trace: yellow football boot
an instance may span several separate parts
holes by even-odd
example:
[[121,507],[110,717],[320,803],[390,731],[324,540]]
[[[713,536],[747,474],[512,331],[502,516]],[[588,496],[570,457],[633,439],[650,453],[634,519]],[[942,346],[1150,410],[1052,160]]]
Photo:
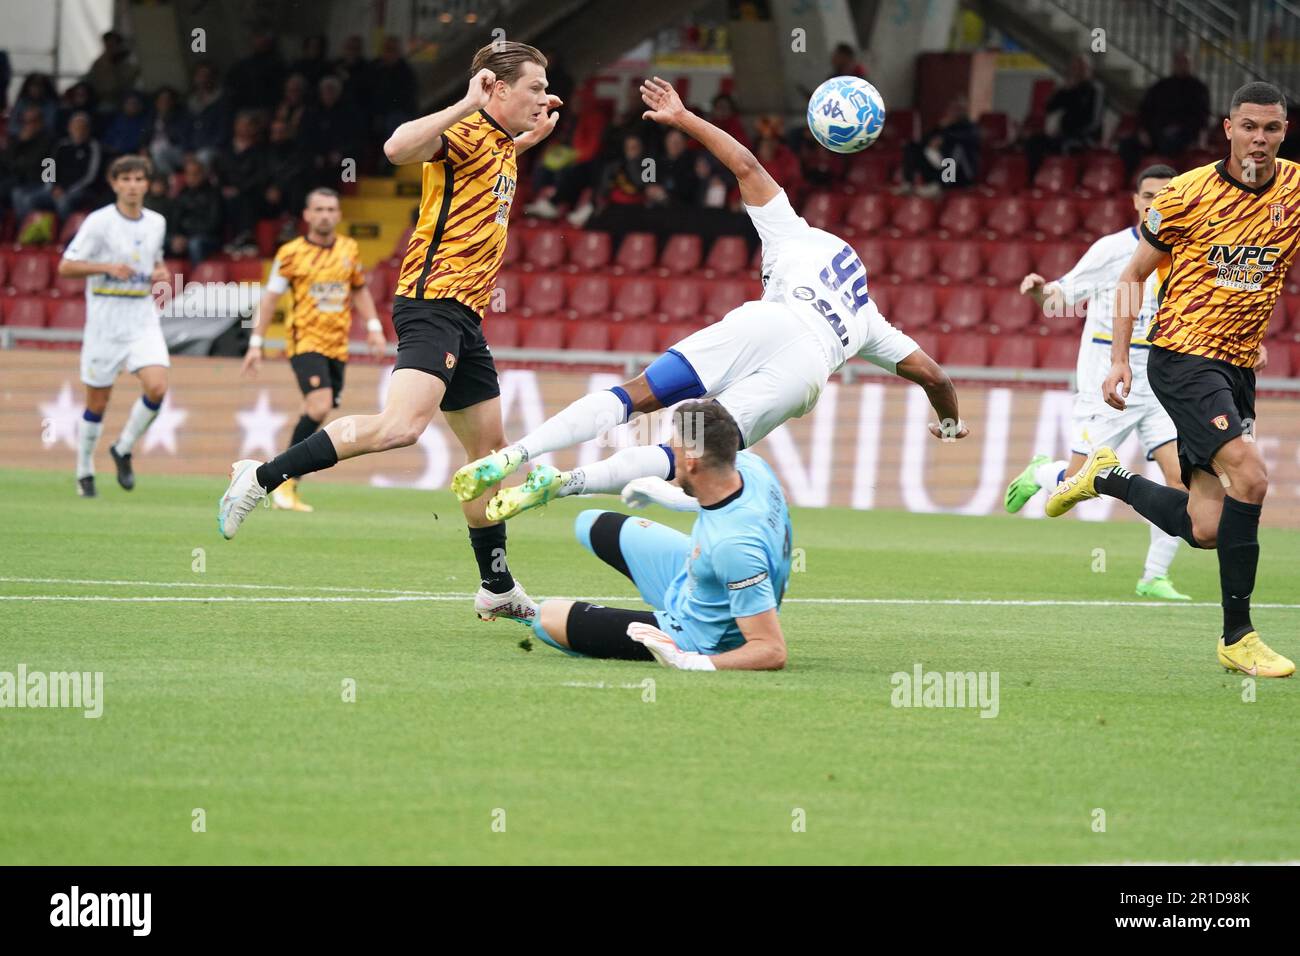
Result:
[[1119,466],[1120,462],[1115,453],[1110,447],[1101,446],[1093,450],[1079,470],[1073,475],[1067,477],[1052,491],[1045,505],[1045,512],[1050,517],[1057,517],[1064,514],[1081,501],[1098,497],[1098,493],[1094,487],[1094,479],[1103,470]]
[[1239,671],[1250,676],[1259,677],[1289,677],[1295,672],[1295,666],[1292,661],[1275,652],[1262,641],[1256,631],[1250,631],[1232,645],[1226,647],[1221,636],[1218,645],[1218,661],[1227,671]]

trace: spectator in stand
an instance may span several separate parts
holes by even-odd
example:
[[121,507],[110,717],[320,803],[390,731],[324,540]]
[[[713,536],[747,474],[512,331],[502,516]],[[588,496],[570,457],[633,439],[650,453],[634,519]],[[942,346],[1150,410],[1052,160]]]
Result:
[[721,169],[713,157],[702,150],[695,152],[694,171],[697,185],[693,204],[702,208],[722,209],[727,207],[730,187],[727,179],[723,177]]
[[309,107],[307,81],[303,74],[293,73],[285,81],[283,95],[275,110],[274,117],[285,121],[293,135],[297,135],[301,128],[303,117]]
[[176,212],[176,203],[170,194],[168,176],[155,172],[150,178],[149,188],[143,201],[143,207],[157,212],[170,224],[174,219]]
[[307,111],[298,137],[313,160],[312,185],[338,186],[342,162],[345,158],[358,159],[363,147],[365,129],[357,108],[343,99],[344,84],[336,76],[326,76],[319,83],[319,105]]
[[1097,145],[1100,141],[1102,114],[1104,99],[1102,88],[1093,77],[1092,62],[1085,55],[1076,55],[1071,61],[1067,85],[1056,90],[1046,103],[1044,128],[1042,132],[1026,140],[1025,146],[1031,180],[1046,154],[1072,154],[1082,152]]
[[694,204],[700,185],[695,169],[695,158],[688,150],[688,138],[679,130],[671,127],[664,136],[662,154],[656,159],[656,181],[646,186],[646,203],[650,206],[688,206]]
[[192,265],[201,262],[215,251],[220,240],[222,206],[221,195],[211,182],[204,164],[197,157],[191,156],[185,160],[183,168],[184,185],[174,200],[172,216],[167,220],[168,232],[165,242],[169,255],[188,257]]
[[557,96],[565,103],[570,103],[574,89],[574,82],[572,77],[565,67],[562,54],[557,50],[553,48],[544,51],[547,61],[546,71],[548,84],[546,92]]
[[114,158],[120,155],[138,152],[147,145],[150,129],[150,118],[146,112],[144,95],[137,91],[130,91],[123,96],[121,109],[111,117],[103,137],[103,144],[109,157]]
[[[268,183],[264,191],[263,217],[279,217],[286,214],[293,215],[303,208],[311,166],[309,159],[298,142],[288,122],[277,117],[271,122],[267,156]],[[285,242],[297,235],[296,222],[290,222],[288,228],[292,230]]]
[[644,205],[646,200],[646,188],[648,184],[644,178],[648,168],[642,164],[646,157],[642,137],[634,133],[624,136],[621,157],[607,163],[602,172],[595,191],[595,202],[583,205],[570,214],[568,220],[572,225],[582,228],[598,206],[602,208],[609,205]]
[[554,202],[567,178],[572,177],[577,158],[577,152],[571,142],[575,122],[573,112],[567,110],[562,113],[556,129],[546,141],[541,155],[534,165],[532,177],[533,191],[536,198],[525,207],[524,211],[528,215],[544,219],[557,219],[561,212]]
[[96,93],[88,83],[81,81],[71,86],[64,92],[56,121],[56,129],[67,130],[70,119],[75,113],[84,112],[91,117],[92,134],[96,132],[98,122]]
[[384,41],[379,58],[369,68],[369,79],[371,98],[371,107],[376,124],[372,131],[384,140],[398,125],[415,117],[417,106],[417,86],[415,74],[409,63],[404,59],[400,39],[395,36],[387,36]]
[[[853,76],[867,80],[867,70],[865,66],[859,59],[855,48],[847,42],[841,42],[832,51],[829,62],[829,70],[826,79],[842,76]],[[813,90],[800,84],[799,89],[805,99],[812,97]]]
[[272,32],[264,30],[253,35],[251,54],[233,65],[227,77],[226,85],[230,93],[231,105],[236,112],[248,109],[269,111],[273,109],[283,87],[285,71],[284,62],[279,53],[276,38]]
[[98,101],[106,109],[112,109],[122,102],[125,94],[134,89],[140,73],[140,67],[132,55],[124,37],[119,33],[111,30],[102,36],[104,50],[93,62],[84,80],[93,90]]
[[43,128],[52,135],[58,118],[58,97],[53,84],[49,76],[41,73],[31,73],[26,78],[10,113],[8,123],[8,132],[11,137],[18,134],[23,125],[25,110],[30,107],[40,109]]
[[253,244],[255,226],[262,213],[263,194],[269,180],[268,158],[265,146],[261,142],[257,114],[249,109],[236,114],[230,146],[219,155],[215,167],[223,202],[223,217],[226,225],[234,231],[230,246],[231,251],[241,250]]
[[167,176],[181,169],[185,153],[188,148],[189,117],[181,103],[178,92],[174,88],[164,86],[155,94],[153,114],[150,118],[147,147],[155,170]]
[[0,155],[0,203],[11,204],[16,208],[30,208],[34,200],[44,189],[41,179],[44,163],[53,153],[54,143],[52,133],[46,125],[42,108],[33,101],[22,109],[18,131],[10,136],[4,151]]
[[751,142],[736,109],[735,102],[729,94],[719,93],[713,100],[709,121],[730,135],[747,148],[751,147]]
[[1145,93],[1139,107],[1136,133],[1119,141],[1118,148],[1131,176],[1145,154],[1153,153],[1173,157],[1187,149],[1200,145],[1210,119],[1210,100],[1208,86],[1193,74],[1190,55],[1183,50],[1174,54],[1173,73],[1156,82]]
[[797,155],[786,143],[780,118],[775,116],[761,117],[756,128],[758,139],[754,154],[761,164],[783,188],[793,203],[798,204],[805,188],[802,166]]
[[895,191],[899,193],[912,192],[914,185],[916,194],[930,198],[937,197],[944,188],[959,188],[973,185],[977,175],[980,140],[979,126],[971,120],[966,98],[958,95],[940,118],[938,127],[917,142],[906,144],[903,154],[903,182]]
[[197,154],[205,167],[209,166],[229,141],[231,108],[229,99],[217,83],[217,75],[210,63],[199,63],[192,73],[192,86],[187,105],[189,128],[186,138],[189,148]]
[[343,99],[355,109],[368,109],[371,99],[370,62],[364,57],[364,46],[361,36],[353,35],[344,40],[343,55],[336,63],[333,71],[343,82]]
[[316,34],[303,37],[302,56],[291,64],[289,72],[303,75],[309,90],[317,89],[320,79],[333,72],[327,56],[327,37],[323,34]]
[[78,112],[71,117],[68,124],[68,135],[57,143],[53,151],[55,181],[15,195],[14,209],[16,217],[21,221],[33,208],[53,208],[60,219],[64,219],[96,197],[100,190],[100,182],[103,159],[101,145],[93,136],[91,118],[88,113]]

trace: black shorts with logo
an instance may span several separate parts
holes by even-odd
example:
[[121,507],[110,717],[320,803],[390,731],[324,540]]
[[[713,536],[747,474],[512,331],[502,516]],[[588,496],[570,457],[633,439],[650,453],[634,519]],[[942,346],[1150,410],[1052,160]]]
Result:
[[1152,345],[1148,362],[1148,379],[1155,394],[1175,424],[1178,437],[1178,451],[1184,484],[1189,484],[1192,471],[1197,468],[1213,474],[1212,459],[1224,443],[1243,434],[1254,435],[1256,377],[1254,371],[1220,360],[1177,352]]
[[319,388],[331,388],[333,395],[332,403],[335,408],[339,406],[341,393],[344,383],[345,361],[329,357],[317,352],[305,352],[290,357],[291,366],[296,376],[300,389],[304,395]]
[[497,371],[481,327],[481,319],[475,311],[457,300],[448,298],[423,299],[395,296],[392,306],[392,318],[397,337],[396,369],[413,368],[438,377],[446,383],[446,392],[439,407],[444,411],[457,411],[497,397],[500,393]]

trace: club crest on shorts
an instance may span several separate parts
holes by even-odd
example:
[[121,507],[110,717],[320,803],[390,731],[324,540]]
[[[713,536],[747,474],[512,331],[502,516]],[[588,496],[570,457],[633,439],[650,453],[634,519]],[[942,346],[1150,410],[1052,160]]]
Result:
[[1229,422],[1226,415],[1221,414],[1212,419],[1211,422],[1214,426],[1220,430],[1227,430],[1229,426]]
[[320,375],[312,375],[309,379],[309,383],[312,388],[318,388],[320,385]]
[[1277,227],[1283,225],[1285,214],[1285,206],[1280,203],[1269,204],[1270,221],[1272,226]]
[[451,352],[445,352],[445,365],[448,370],[453,369],[456,363],[456,358]]

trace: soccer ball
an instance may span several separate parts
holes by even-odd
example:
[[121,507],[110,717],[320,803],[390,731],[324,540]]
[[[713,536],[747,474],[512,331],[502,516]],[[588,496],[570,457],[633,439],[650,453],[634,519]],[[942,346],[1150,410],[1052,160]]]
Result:
[[824,147],[836,153],[846,154],[860,151],[871,145],[881,133],[885,119],[885,106],[877,89],[865,80],[852,76],[841,76],[826,80],[813,93],[807,109],[807,120],[814,137]]

